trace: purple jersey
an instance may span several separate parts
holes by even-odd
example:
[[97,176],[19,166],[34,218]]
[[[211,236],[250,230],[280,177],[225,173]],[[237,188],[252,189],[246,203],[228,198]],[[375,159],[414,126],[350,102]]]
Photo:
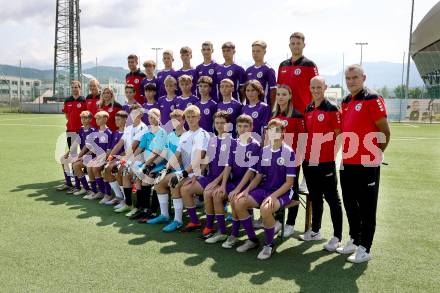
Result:
[[[109,148],[109,150],[112,150],[120,140],[124,132],[123,131],[115,130],[117,131],[113,132],[112,137]],[[121,155],[124,151],[124,147],[122,147],[116,155]]]
[[142,106],[136,102],[132,104],[129,104],[127,103],[122,106],[122,110],[128,113],[128,114],[130,113],[132,108],[135,104],[136,105]]
[[221,95],[220,92],[220,83],[223,79],[227,79],[227,78],[232,80],[234,84],[233,97],[238,100],[240,86],[244,84],[246,82],[246,78],[245,71],[242,67],[234,63],[233,64],[227,65],[221,64],[223,65],[218,65],[217,70],[217,86],[219,95],[219,99]]
[[[196,69],[192,68],[188,69],[184,69],[182,68],[178,70],[177,69],[175,76],[178,81],[178,78],[183,75],[188,75],[192,77],[193,79],[192,83],[192,87],[191,91],[193,95],[196,95],[197,83],[197,79],[196,81],[197,75]],[[177,90],[177,95],[181,95],[182,93],[179,87]]]
[[96,129],[92,127],[90,127],[87,129],[86,129],[82,126],[80,129],[79,134],[78,134],[80,150],[82,150],[85,145],[86,141],[88,135],[96,131]]
[[86,145],[89,150],[94,154],[98,156],[101,155],[111,149],[110,148],[110,147],[112,139],[112,134],[111,129],[107,128],[104,130],[99,130],[88,136],[87,139]]
[[[256,105],[252,105],[248,104],[244,105],[242,109],[242,114],[246,114],[252,117],[253,121],[253,132],[258,134],[261,138],[261,136],[263,132],[263,127],[267,125],[271,117],[271,112],[270,108],[266,103],[262,102],[258,102]],[[258,140],[261,141],[261,139]]]
[[204,103],[201,100],[197,101],[196,106],[200,109],[201,115],[200,121],[199,123],[200,127],[209,132],[213,133],[213,117],[214,115],[217,111],[217,103],[211,99]]
[[[150,79],[146,78],[141,81],[140,87],[142,92],[141,93],[142,96],[145,96],[145,91],[144,89],[147,84],[152,83],[156,85],[156,89],[159,89],[159,85],[155,77],[152,79]],[[156,101],[158,98],[158,91],[155,96]]]
[[179,109],[183,111],[190,105],[194,105],[200,100],[195,96],[191,95],[191,96],[184,98],[181,96],[180,96],[176,98],[175,107],[177,109]]
[[175,108],[176,97],[175,97],[172,99],[170,101],[166,95],[161,97],[160,97],[158,101],[159,109],[161,113],[161,123],[162,125],[166,125],[169,122],[170,118],[170,114]]
[[246,80],[258,80],[261,84],[264,90],[265,94],[263,101],[269,104],[270,102],[270,90],[276,88],[276,77],[274,69],[270,67],[267,63],[266,63],[258,67],[254,65],[246,69]]
[[238,185],[248,169],[249,168],[255,168],[258,163],[261,149],[259,144],[256,140],[252,139],[246,144],[242,144],[238,139],[232,142],[228,165],[231,166],[231,170],[230,177],[231,181],[234,185]]
[[258,173],[263,175],[263,179],[259,186],[265,190],[271,192],[273,192],[280,188],[284,183],[287,176],[296,177],[295,158],[295,154],[290,147],[283,143],[279,149],[275,151],[269,145],[263,148],[260,154],[260,158],[259,162],[255,168],[249,168]]
[[224,138],[220,138],[216,136],[210,137],[208,145],[207,154],[209,160],[208,177],[212,180],[219,176],[223,171],[225,166],[228,165],[230,151],[232,142],[234,141],[230,135],[228,135]]
[[[197,83],[199,78],[203,76],[207,76],[212,78],[212,87],[210,95],[212,99],[216,102],[218,102],[217,83],[217,70],[218,64],[214,61],[210,62],[212,63],[206,64],[202,63],[196,67],[196,71],[197,77],[196,83]],[[200,94],[197,95],[200,96]]]
[[149,102],[145,103],[141,106],[145,109],[145,111],[142,117],[142,121],[147,125],[151,125],[150,124],[148,120],[148,113],[151,109],[155,108],[160,110],[158,103],[158,102],[154,101],[156,102],[150,104]]
[[236,137],[235,129],[236,121],[237,118],[241,113],[242,106],[241,103],[234,99],[233,99],[229,102],[222,102],[218,103],[217,108],[218,111],[223,110],[227,112],[230,116],[230,124],[233,127],[229,127],[228,132],[231,132],[232,136]]
[[167,76],[168,77],[170,75],[177,79],[176,76],[176,71],[173,70],[175,69],[169,69],[167,70],[163,69],[163,70],[157,73],[156,82],[157,88],[158,88],[156,96],[159,97],[161,97],[167,94],[165,89],[165,85],[164,82]]

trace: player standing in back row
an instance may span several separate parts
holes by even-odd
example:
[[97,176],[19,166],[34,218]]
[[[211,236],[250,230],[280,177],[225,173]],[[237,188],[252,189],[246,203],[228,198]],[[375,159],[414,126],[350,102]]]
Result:
[[138,58],[135,54],[131,54],[127,57],[128,67],[130,71],[130,72],[126,74],[126,84],[132,84],[135,90],[135,99],[138,103],[142,105],[144,103],[143,90],[141,87],[141,84],[142,80],[146,78],[146,76],[143,72],[142,73],[138,67]]

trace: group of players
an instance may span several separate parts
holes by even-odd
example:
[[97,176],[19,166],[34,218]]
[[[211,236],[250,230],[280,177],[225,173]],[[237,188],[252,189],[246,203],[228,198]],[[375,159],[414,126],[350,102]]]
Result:
[[[281,224],[275,215],[278,210],[288,208],[288,216],[283,236],[292,236],[298,209],[299,171],[302,166],[312,204],[312,227],[299,237],[305,241],[321,240],[320,232],[324,197],[329,205],[334,232],[333,237],[323,246],[327,250],[351,255],[346,259],[352,263],[368,262],[374,233],[379,183],[380,164],[390,136],[383,99],[364,86],[365,75],[361,66],[353,65],[346,69],[346,81],[350,94],[344,99],[340,108],[325,98],[324,93],[327,87],[315,64],[303,56],[305,41],[303,33],[294,33],[289,38],[292,57],[280,64],[277,79],[273,69],[263,61],[267,43],[258,40],[252,44],[252,54],[255,64],[246,70],[234,63],[235,45],[230,42],[223,44],[222,51],[225,62],[219,65],[212,60],[213,44],[207,41],[202,44],[203,63],[194,69],[191,65],[192,51],[188,46],[180,50],[183,67],[176,71],[172,68],[173,54],[169,49],[163,53],[164,69],[155,76],[155,61],[144,62],[145,74],[138,69],[138,58],[129,54],[125,90],[126,102],[123,106],[116,102],[111,88],[100,89],[98,80],[90,80],[88,98],[81,97],[81,84],[75,80],[71,85],[72,96],[66,99],[63,110],[67,119],[67,143],[69,149],[62,159],[65,183],[57,188],[90,200],[99,199],[101,204],[112,205],[115,211],[141,223],[164,225],[163,232],[199,230],[203,228],[195,208],[203,205],[206,218],[201,237],[209,244],[221,242],[224,248],[235,248],[240,253],[260,246],[254,229],[262,226],[264,230],[264,245],[257,259],[269,259],[275,251],[274,236],[281,230]],[[342,209],[337,187],[335,156],[341,145],[343,157],[340,174],[343,199],[350,228],[350,239],[342,246]],[[238,240],[241,225],[249,238],[240,245]],[[228,234],[225,214],[229,214],[232,225]],[[254,220],[253,211],[257,207],[260,211],[260,220]],[[185,226],[182,213],[185,206],[189,220]],[[169,214],[170,195],[175,216]],[[136,201],[131,196],[136,191]]]

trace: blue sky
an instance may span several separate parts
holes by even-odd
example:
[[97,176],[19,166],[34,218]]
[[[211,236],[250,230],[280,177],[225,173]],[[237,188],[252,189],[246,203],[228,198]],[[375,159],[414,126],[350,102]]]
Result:
[[[263,39],[268,43],[267,61],[275,67],[289,54],[288,43],[289,35],[295,31],[302,31],[306,36],[306,44],[305,55],[316,62],[322,74],[334,74],[342,68],[342,54],[345,53],[345,64],[359,62],[360,51],[354,42],[365,41],[369,43],[364,52],[364,62],[384,61],[401,62],[403,52],[407,51],[411,0],[377,0],[363,1],[359,0],[265,1],[261,0],[247,1],[155,0],[80,0],[81,11],[83,62],[94,62],[97,56],[99,64],[125,66],[125,56],[132,52],[138,54],[142,60],[156,58],[150,47],[161,47],[174,50],[176,59],[175,68],[181,65],[177,54],[180,47],[185,45],[193,48],[193,64],[201,63],[200,44],[206,40],[211,40],[215,47],[214,58],[221,62],[221,44],[226,41],[234,41],[237,50],[236,62],[246,66],[252,63],[251,44],[254,40]],[[32,66],[42,68],[51,68],[53,56],[55,0],[10,1],[0,0],[0,63],[16,65],[21,58],[24,66]],[[422,18],[437,1],[431,0],[416,0],[414,21],[415,27]]]

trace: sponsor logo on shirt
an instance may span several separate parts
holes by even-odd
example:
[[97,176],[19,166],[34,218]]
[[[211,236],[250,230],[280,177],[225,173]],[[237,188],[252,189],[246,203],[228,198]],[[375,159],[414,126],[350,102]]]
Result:
[[319,114],[317,118],[318,120],[318,121],[322,122],[324,119],[324,114],[320,113],[322,114]]

